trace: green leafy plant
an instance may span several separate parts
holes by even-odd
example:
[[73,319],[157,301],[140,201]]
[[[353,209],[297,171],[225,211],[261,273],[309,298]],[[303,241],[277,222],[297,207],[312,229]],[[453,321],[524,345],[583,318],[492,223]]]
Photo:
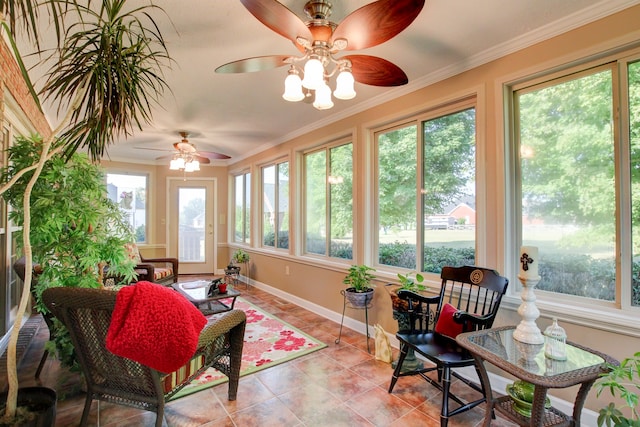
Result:
[[[0,187],[0,194],[9,190],[26,174],[30,174],[22,199],[24,221],[22,225],[23,251],[25,258],[25,279],[15,318],[20,320],[24,315],[29,301],[33,262],[31,238],[31,193],[48,160],[63,152],[67,160],[81,147],[85,147],[95,161],[104,154],[106,146],[119,136],[130,134],[134,126],[141,128],[142,123],[150,122],[152,106],[166,87],[162,74],[162,64],[169,59],[164,41],[149,9],[163,10],[151,4],[129,9],[124,8],[127,0],[103,0],[98,4],[90,1],[86,7],[74,1],[52,0],[41,3],[21,0],[0,2],[0,18],[14,49],[25,82],[38,107],[40,103],[14,43],[13,28],[6,25],[5,17],[11,25],[21,18],[27,33],[37,39],[39,8],[46,4],[60,44],[47,59],[53,63],[42,92],[49,101],[58,104],[58,111],[65,111],[59,124],[41,143],[33,163],[18,171]],[[7,373],[9,385],[6,406],[0,422],[11,424],[16,421],[18,389],[16,350],[20,327],[13,327],[7,349]],[[33,204],[49,202],[33,198]],[[65,29],[65,21],[74,23]]]
[[372,286],[371,281],[376,277],[371,273],[377,270],[373,268],[365,265],[352,265],[349,269],[347,274],[343,280],[343,283],[356,292],[366,292],[370,290]]
[[[397,276],[399,280],[401,285],[400,289],[412,291],[417,292],[426,290],[426,286],[423,285],[424,277],[423,275],[419,273],[410,272],[405,275],[399,274]],[[414,277],[410,276],[414,275]]]
[[[609,366],[609,372],[603,375],[596,383],[597,396],[599,397],[603,391],[608,390],[612,397],[619,397],[624,403],[621,407],[612,402],[605,407],[600,409],[597,421],[598,426],[617,427],[640,427],[640,418],[638,410],[638,406],[640,399],[640,352],[637,352],[631,357],[624,359],[618,366],[612,365]],[[621,410],[623,408],[630,408],[630,416],[627,417]]]
[[244,263],[249,261],[250,259],[249,254],[245,251],[241,249],[237,249],[234,253],[232,257],[232,260],[236,263]]
[[[42,292],[49,287],[63,286],[96,288],[103,284],[104,265],[108,266],[107,274],[128,282],[133,279],[135,263],[128,255],[125,245],[133,241],[133,235],[127,222],[119,208],[107,197],[103,170],[96,164],[91,163],[85,154],[74,154],[68,161],[59,154],[44,164],[41,175],[32,190],[30,239],[33,246],[33,262],[39,266],[38,280],[32,282],[32,292],[36,297],[36,309],[45,314],[47,310],[41,303]],[[2,183],[10,180],[15,172],[31,164],[38,155],[42,141],[36,137],[18,137],[9,150],[9,166],[2,172]],[[3,198],[14,207],[9,214],[11,221],[19,227],[24,223],[24,210],[21,203],[24,191],[31,177],[31,172],[22,176],[14,185],[3,194]],[[74,349],[69,337],[63,326],[54,320],[54,332],[56,352],[63,365],[75,369],[77,365]],[[18,250],[24,250],[19,229],[16,233]]]

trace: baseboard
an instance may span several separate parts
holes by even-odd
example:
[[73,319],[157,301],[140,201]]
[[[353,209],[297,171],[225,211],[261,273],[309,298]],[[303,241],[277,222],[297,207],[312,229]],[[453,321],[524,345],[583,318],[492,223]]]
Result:
[[[343,313],[338,313],[316,304],[263,283],[251,279],[251,285],[257,288],[295,304],[323,317],[340,324]],[[506,387],[514,381],[512,380],[490,372],[488,374],[490,379],[492,391],[497,394],[504,395]],[[343,326],[353,330],[362,334],[368,328],[370,336],[374,336],[375,332],[371,324],[365,327],[364,323],[345,316]],[[598,414],[594,411],[587,409],[583,409],[581,417],[581,425],[587,427],[596,427]],[[549,395],[551,402],[554,407],[567,414],[572,414],[573,410],[573,402],[569,402],[565,400]],[[459,374],[473,381],[477,381],[477,375],[473,367],[460,368],[456,370]],[[395,335],[387,332],[391,346],[397,349],[399,345]],[[245,280],[246,278],[240,277]]]

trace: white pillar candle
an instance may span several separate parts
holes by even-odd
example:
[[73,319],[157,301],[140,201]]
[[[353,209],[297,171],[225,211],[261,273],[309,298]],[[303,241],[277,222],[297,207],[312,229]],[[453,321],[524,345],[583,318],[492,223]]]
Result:
[[528,278],[539,278],[538,269],[539,263],[538,248],[534,246],[522,246],[520,252],[520,256],[519,260],[520,266],[520,272],[519,277]]

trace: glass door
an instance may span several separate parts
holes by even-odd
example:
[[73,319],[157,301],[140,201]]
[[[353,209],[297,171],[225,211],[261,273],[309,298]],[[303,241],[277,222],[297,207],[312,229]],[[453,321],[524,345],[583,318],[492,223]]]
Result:
[[169,242],[170,253],[177,254],[180,263],[179,268],[180,274],[212,274],[215,270],[214,260],[216,259],[217,237],[214,225],[215,199],[214,195],[215,187],[215,181],[206,179],[196,179],[187,181],[181,180],[170,180],[169,193]]

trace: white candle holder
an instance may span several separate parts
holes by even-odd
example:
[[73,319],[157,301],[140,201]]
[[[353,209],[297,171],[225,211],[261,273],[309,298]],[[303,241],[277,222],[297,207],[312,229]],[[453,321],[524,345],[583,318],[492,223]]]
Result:
[[540,276],[534,277],[527,277],[517,276],[523,286],[521,295],[522,303],[518,309],[518,314],[523,318],[514,332],[513,337],[518,341],[529,344],[544,344],[545,340],[543,335],[536,323],[536,319],[540,316],[540,312],[535,303],[536,299],[534,291],[537,284],[540,280]]

